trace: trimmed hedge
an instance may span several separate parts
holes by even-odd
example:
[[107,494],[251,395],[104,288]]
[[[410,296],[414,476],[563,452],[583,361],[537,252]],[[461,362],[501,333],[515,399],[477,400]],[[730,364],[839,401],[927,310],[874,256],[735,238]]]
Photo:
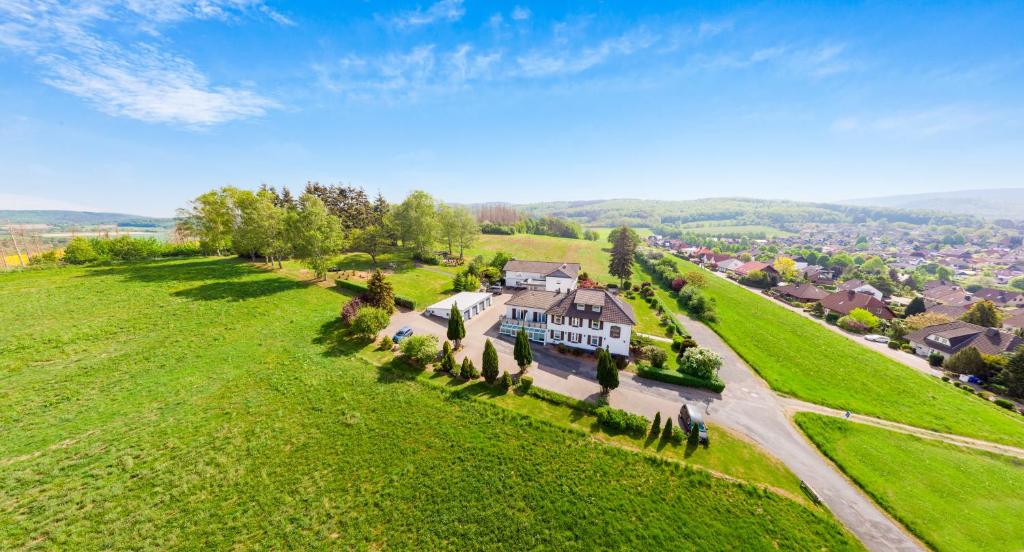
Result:
[[637,364],[637,376],[667,383],[689,387],[708,389],[714,392],[721,393],[725,387],[725,383],[719,379],[713,380],[707,380],[690,375],[675,371],[665,370],[661,370],[643,365]]
[[563,406],[583,411],[589,413],[594,413],[598,407],[596,404],[577,399],[532,385],[525,391],[527,395],[537,398],[556,405]]
[[[335,281],[335,286],[339,288],[351,290],[361,294],[367,292],[367,288],[365,285],[347,280],[339,279]],[[412,310],[416,310],[416,304],[414,300],[401,296],[395,294],[394,299],[395,305]]]
[[603,406],[596,409],[596,413],[599,424],[605,428],[612,431],[617,431],[639,437],[646,435],[649,426],[649,422],[645,417],[629,413],[623,410],[613,408],[609,406]]

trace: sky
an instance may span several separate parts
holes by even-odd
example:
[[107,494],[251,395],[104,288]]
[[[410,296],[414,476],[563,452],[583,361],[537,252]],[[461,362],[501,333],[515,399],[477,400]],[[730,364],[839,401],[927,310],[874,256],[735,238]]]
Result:
[[168,217],[201,192],[224,185],[254,188],[264,183],[299,190],[309,180],[357,185],[396,201],[415,188],[448,202],[583,200],[613,198],[684,199],[731,196],[823,201],[933,191],[1024,186],[1024,2],[711,3],[707,2],[516,2],[452,0],[429,2],[222,0],[85,0],[78,2],[0,0],[0,208],[75,208]]

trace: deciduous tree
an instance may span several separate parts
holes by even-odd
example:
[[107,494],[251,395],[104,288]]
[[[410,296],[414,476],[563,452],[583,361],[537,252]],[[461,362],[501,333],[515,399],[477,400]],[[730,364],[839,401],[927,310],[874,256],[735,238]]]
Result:
[[340,250],[343,243],[341,228],[337,218],[329,214],[323,203],[317,196],[308,193],[301,196],[298,209],[289,211],[286,221],[288,240],[295,255],[302,260],[312,270],[318,279],[322,279],[326,276],[329,258]]
[[963,321],[982,326],[996,328],[1002,326],[1001,316],[994,303],[986,300],[975,303],[961,318]]

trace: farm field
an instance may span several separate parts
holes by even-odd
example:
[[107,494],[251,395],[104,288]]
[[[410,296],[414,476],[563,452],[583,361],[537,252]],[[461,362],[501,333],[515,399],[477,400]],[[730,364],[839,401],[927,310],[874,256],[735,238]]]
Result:
[[795,421],[821,450],[884,508],[928,544],[938,550],[1010,551],[1024,549],[1024,524],[1020,523],[1020,512],[1024,511],[1024,498],[1019,491],[1024,485],[1024,466],[1018,459],[965,448],[830,417],[807,413],[798,413]]
[[0,301],[19,305],[0,314],[0,428],[0,549],[41,546],[60,549],[216,549],[258,546],[268,548],[504,548],[515,542],[515,548],[720,548],[724,542],[745,549],[860,549],[829,515],[784,497],[595,441],[585,433],[553,425],[422,382],[382,353],[339,339],[336,318],[342,295],[227,259],[193,259],[95,268],[69,268],[0,274]]
[[[834,333],[746,289],[709,274],[707,292],[714,299],[717,320],[709,325],[777,391],[811,402],[947,433],[953,433],[1016,446],[1024,446],[1024,418],[931,377],[927,376]],[[684,260],[672,258],[684,270],[700,270],[697,266]]]

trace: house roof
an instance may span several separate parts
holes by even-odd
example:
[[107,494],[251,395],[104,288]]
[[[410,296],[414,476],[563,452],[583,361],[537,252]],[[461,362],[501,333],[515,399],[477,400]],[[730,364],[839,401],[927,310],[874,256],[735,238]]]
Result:
[[969,310],[969,307],[965,305],[955,305],[937,304],[926,308],[926,312],[940,314],[948,316],[952,318],[959,318]]
[[830,294],[809,283],[801,284],[788,284],[779,286],[775,289],[781,294],[807,301],[819,301]]
[[[1007,332],[1002,332],[994,328],[988,328],[961,321],[954,321],[947,323],[927,327],[911,332],[907,337],[909,341],[924,344],[931,348],[948,354],[952,354],[968,347],[975,347],[980,353],[993,355],[1011,352],[1024,344],[1024,339]],[[935,339],[936,337],[943,338],[948,341],[949,345]]]
[[429,310],[450,310],[453,304],[457,304],[462,311],[490,297],[491,293],[481,292],[468,292],[464,291],[452,296],[446,298],[434,304],[427,308]]
[[1021,296],[1020,292],[1011,291],[992,288],[982,288],[973,293],[974,297],[983,300],[988,300],[998,304],[1004,304],[1012,302]]
[[1024,328],[1024,312],[1020,312],[1012,315],[1008,317],[1003,320],[1003,326],[1009,328]]
[[577,263],[551,262],[545,261],[533,261],[512,259],[507,261],[503,269],[505,271],[532,273],[553,277],[566,278],[577,278],[581,269],[581,265]]
[[769,272],[777,275],[777,272],[770,264],[758,261],[749,261],[740,266],[735,268],[734,272],[742,275],[746,275],[752,272],[757,271]]
[[[559,300],[547,311],[550,315],[573,317],[627,325],[636,325],[637,319],[632,307],[606,290],[578,289],[565,294],[560,294]],[[595,312],[589,307],[600,306],[600,312]],[[583,305],[584,309],[579,309],[576,305]]]
[[845,315],[857,308],[862,308],[874,315],[885,320],[891,320],[894,316],[890,309],[881,301],[877,299],[872,295],[857,292],[850,290],[845,291],[838,291],[828,295],[820,300],[822,306],[828,309]]
[[539,291],[522,291],[516,294],[506,302],[506,306],[529,308],[547,311],[565,295],[558,293],[559,292],[538,290]]

